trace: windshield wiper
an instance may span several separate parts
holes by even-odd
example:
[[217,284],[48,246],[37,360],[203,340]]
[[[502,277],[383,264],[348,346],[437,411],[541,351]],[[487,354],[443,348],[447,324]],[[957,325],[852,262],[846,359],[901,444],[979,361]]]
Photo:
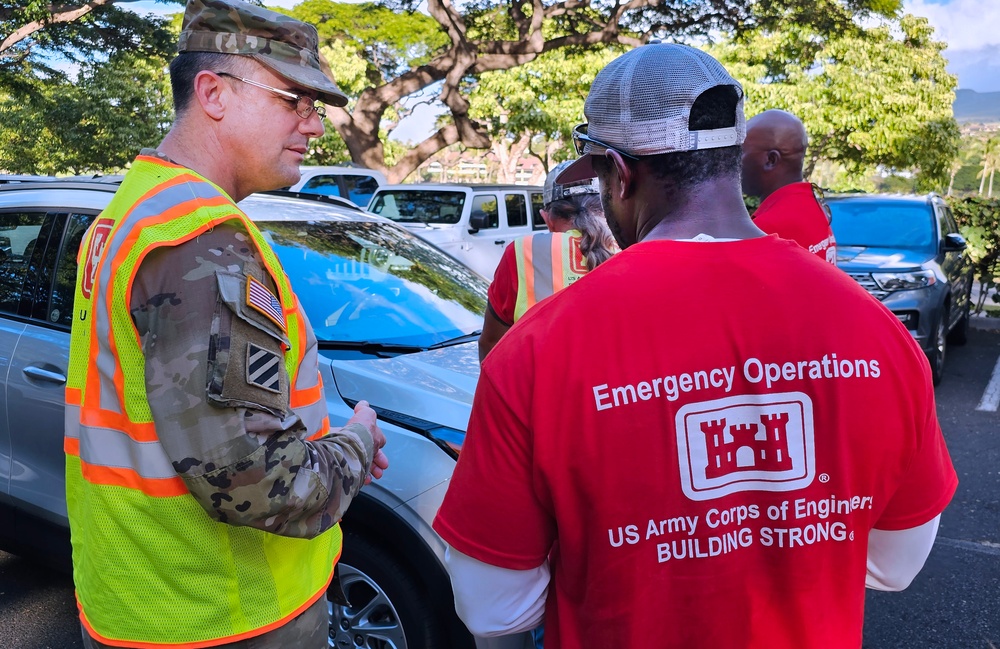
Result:
[[478,330],[471,333],[466,334],[427,346],[412,345],[366,341],[318,341],[318,347],[323,350],[341,350],[354,351],[379,356],[387,356],[419,352],[442,348],[475,340],[480,336],[482,331]]
[[481,334],[481,329],[473,332],[433,344],[424,349],[431,350],[450,346],[472,341],[478,339]]
[[318,347],[322,350],[338,350],[357,351],[362,353],[385,357],[395,355],[420,352],[428,349],[422,346],[364,341],[318,341]]

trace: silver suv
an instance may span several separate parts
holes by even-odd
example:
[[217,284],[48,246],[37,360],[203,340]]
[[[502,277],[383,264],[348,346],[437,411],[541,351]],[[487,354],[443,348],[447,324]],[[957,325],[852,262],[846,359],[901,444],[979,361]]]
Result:
[[[330,646],[384,648],[473,647],[473,639],[455,615],[450,584],[442,562],[444,543],[429,526],[443,498],[463,440],[479,369],[476,343],[486,303],[487,283],[459,263],[389,221],[358,210],[279,195],[253,195],[240,203],[272,244],[317,332],[331,423],[347,420],[356,401],[366,398],[379,414],[393,465],[381,480],[365,487],[343,521],[345,539],[341,573],[351,607],[331,606]],[[63,404],[78,246],[87,227],[110,200],[117,186],[112,182],[22,182],[0,186],[0,548],[69,565],[69,541],[64,489]]]

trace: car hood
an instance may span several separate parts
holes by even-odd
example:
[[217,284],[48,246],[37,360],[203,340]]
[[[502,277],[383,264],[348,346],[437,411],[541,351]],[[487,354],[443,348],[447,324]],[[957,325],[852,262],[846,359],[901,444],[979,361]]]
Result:
[[901,271],[919,269],[924,264],[933,259],[933,255],[926,252],[892,248],[866,247],[860,246],[843,246],[837,243],[837,263],[838,267],[848,271],[874,270]]
[[469,415],[479,373],[478,345],[475,341],[444,348],[387,358],[351,360],[326,359],[335,378],[338,391],[343,398],[356,401],[365,400],[372,405],[463,431],[467,429]]

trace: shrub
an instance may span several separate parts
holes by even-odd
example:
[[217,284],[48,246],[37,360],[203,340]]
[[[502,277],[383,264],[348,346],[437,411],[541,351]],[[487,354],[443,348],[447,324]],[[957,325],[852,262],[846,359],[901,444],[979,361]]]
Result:
[[989,294],[994,302],[1000,302],[996,289],[1000,284],[1000,199],[985,198],[973,196],[961,199],[948,199],[957,223],[968,244],[968,251],[975,266],[976,279],[980,287],[980,296],[978,302],[974,307],[976,313],[981,313]]

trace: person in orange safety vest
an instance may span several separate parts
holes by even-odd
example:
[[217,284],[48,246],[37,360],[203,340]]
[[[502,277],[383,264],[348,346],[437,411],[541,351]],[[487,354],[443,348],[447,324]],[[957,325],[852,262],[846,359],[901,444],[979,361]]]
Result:
[[543,206],[540,213],[548,229],[519,239],[508,245],[499,263],[489,290],[483,328],[479,341],[480,361],[484,358],[511,326],[535,304],[573,283],[611,257],[617,248],[604,219],[596,178],[580,183],[558,184],[554,178],[572,163],[567,161],[558,165],[547,175],[543,191]]
[[320,69],[316,28],[281,14],[235,0],[188,0],[176,57],[169,66],[177,120],[157,149],[144,149],[132,164],[110,204],[93,223],[81,244],[66,394],[66,484],[76,590],[85,647],[185,648],[224,647],[327,647],[329,624],[327,593],[343,545],[339,521],[363,485],[389,467],[374,411],[362,400],[344,427],[330,426],[313,330],[270,245],[235,203],[252,193],[296,183],[309,140],[323,135],[323,103],[343,107],[348,99]]

